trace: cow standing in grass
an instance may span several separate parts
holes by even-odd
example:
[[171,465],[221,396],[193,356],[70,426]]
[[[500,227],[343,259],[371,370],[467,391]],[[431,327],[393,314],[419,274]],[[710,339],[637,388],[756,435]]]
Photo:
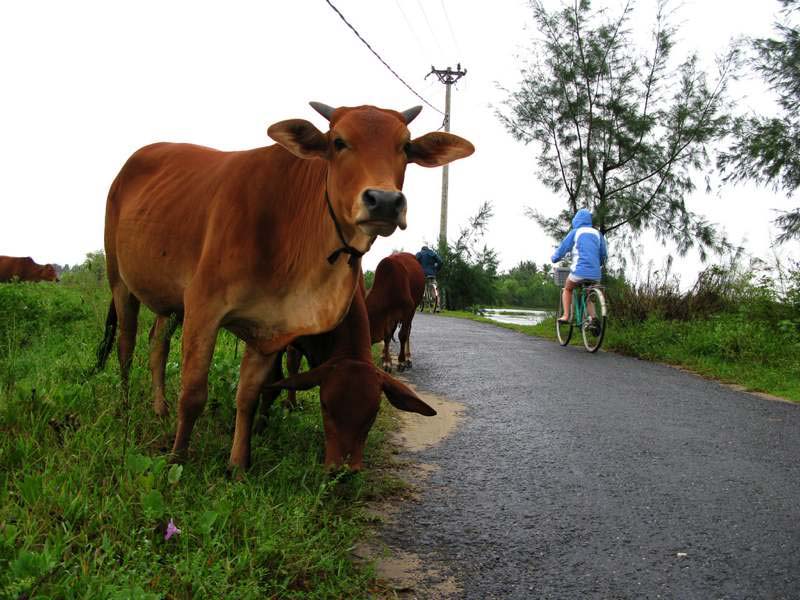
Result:
[[[370,248],[377,235],[389,236],[398,226],[405,229],[406,201],[402,188],[406,165],[410,162],[429,167],[440,166],[473,153],[470,142],[448,133],[433,132],[412,140],[406,127],[419,112],[419,106],[404,113],[367,106],[335,109],[315,102],[312,106],[329,120],[330,130],[323,134],[308,121],[296,119],[272,124],[267,133],[279,144],[241,152],[227,152],[186,144],[156,144],[140,149],[128,160],[111,186],[107,203],[105,238],[108,276],[113,296],[98,357],[101,366],[110,352],[117,326],[119,330],[118,352],[125,387],[135,342],[139,306],[142,301],[159,316],[183,315],[181,389],[173,454],[180,459],[186,454],[193,427],[207,400],[208,372],[219,328],[224,327],[246,342],[238,387],[235,431],[229,462],[231,467],[249,467],[251,428],[259,394],[279,351],[297,337],[330,331],[343,319],[361,277],[360,258]],[[154,340],[169,340],[164,331],[155,330]],[[169,319],[157,320],[164,327]]]
[[0,256],[0,283],[7,282],[14,280],[35,282],[46,281],[58,281],[58,276],[53,264],[48,264],[42,265],[38,264],[30,257],[20,257]]

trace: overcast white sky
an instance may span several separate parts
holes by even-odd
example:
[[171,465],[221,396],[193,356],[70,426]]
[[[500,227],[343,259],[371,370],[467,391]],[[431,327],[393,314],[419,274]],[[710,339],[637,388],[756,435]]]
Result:
[[[288,118],[307,118],[324,130],[325,122],[306,103],[314,99],[334,106],[368,104],[403,110],[420,102],[380,64],[322,0],[201,2],[196,1],[74,2],[27,0],[0,4],[0,254],[33,256],[39,262],[77,263],[88,252],[102,248],[104,208],[108,186],[127,157],[140,146],[156,141],[191,142],[224,149],[243,149],[270,144],[265,131],[271,123]],[[450,166],[450,238],[483,201],[490,200],[495,208],[487,243],[498,251],[503,270],[525,259],[547,262],[554,242],[522,214],[526,205],[553,214],[564,202],[538,184],[534,171],[535,149],[514,142],[495,118],[494,108],[505,96],[495,85],[515,86],[529,37],[530,8],[525,0],[332,0],[387,61],[433,105],[444,107],[444,86],[425,76],[432,64],[441,68],[461,62],[469,71],[453,92],[452,131],[473,141],[477,153]],[[774,0],[685,0],[676,13],[682,25],[678,55],[694,47],[709,64],[733,36],[768,35],[779,4]],[[743,241],[754,254],[767,253],[773,208],[788,209],[793,203],[781,195],[749,186],[691,198],[691,207],[723,225],[733,240]],[[408,230],[378,240],[363,264],[369,269],[393,249],[417,250],[424,241],[434,242],[438,234],[441,171],[409,165],[404,189],[409,199]],[[763,84],[753,79],[734,88],[742,107],[764,104]],[[442,116],[427,106],[411,127],[414,136],[439,128]],[[641,0],[635,27],[648,33],[654,0]],[[690,256],[677,269],[692,277],[700,263]],[[644,255],[659,262],[667,250],[647,244]],[[618,0],[604,2],[617,11]]]

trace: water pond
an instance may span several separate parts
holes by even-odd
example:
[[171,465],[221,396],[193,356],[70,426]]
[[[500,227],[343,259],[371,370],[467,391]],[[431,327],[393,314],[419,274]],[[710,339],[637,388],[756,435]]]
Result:
[[481,315],[492,320],[503,323],[522,325],[535,325],[551,315],[551,312],[542,310],[515,309],[505,308],[486,308],[481,310]]

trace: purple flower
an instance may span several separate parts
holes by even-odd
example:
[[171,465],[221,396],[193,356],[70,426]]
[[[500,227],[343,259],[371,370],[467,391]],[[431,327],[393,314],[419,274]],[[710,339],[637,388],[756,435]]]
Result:
[[164,537],[165,541],[170,539],[174,535],[178,535],[181,533],[181,529],[180,529],[174,524],[173,519],[170,519],[167,525],[166,530]]

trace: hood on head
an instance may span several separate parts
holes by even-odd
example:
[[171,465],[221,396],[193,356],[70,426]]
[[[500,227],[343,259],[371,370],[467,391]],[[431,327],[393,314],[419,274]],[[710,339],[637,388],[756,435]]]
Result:
[[573,228],[577,228],[587,226],[592,227],[592,213],[587,209],[584,208],[577,211],[572,221]]

